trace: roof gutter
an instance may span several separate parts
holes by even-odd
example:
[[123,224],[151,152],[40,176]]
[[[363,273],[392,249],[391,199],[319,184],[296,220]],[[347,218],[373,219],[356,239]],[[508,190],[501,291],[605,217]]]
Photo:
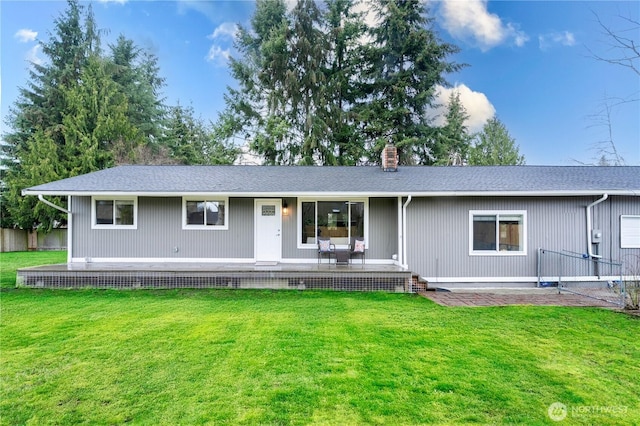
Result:
[[39,193],[38,198],[38,199],[45,204],[49,206],[62,212],[70,215],[71,213],[72,212],[59,206],[45,199],[43,195]]
[[[316,197],[333,198],[337,196],[350,197],[395,197],[405,192],[402,191],[337,191],[333,192],[327,191],[266,191],[262,192],[250,191],[220,191],[216,190],[208,191],[153,191],[75,190],[40,190],[26,189],[22,191],[22,195],[71,196],[130,196],[153,197],[173,197],[209,195],[214,194],[232,197],[302,197]],[[613,196],[640,196],[640,188],[635,190],[611,190],[601,189],[597,191],[592,190],[564,191],[429,191],[411,192],[417,197],[509,197],[513,196],[524,197],[539,197],[548,196],[552,197],[573,196],[599,196],[604,191]]]
[[591,214],[591,209],[596,205],[603,202],[608,199],[608,194],[604,193],[602,197],[590,204],[586,208],[586,223],[587,245],[587,251],[590,258],[602,258],[602,256],[593,253],[592,245],[592,234],[591,229],[592,225]]

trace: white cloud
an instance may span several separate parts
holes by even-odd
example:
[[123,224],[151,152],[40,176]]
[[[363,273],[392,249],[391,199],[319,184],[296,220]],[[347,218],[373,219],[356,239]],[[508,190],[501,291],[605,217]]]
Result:
[[214,22],[220,18],[220,12],[215,1],[187,0],[177,0],[178,13],[182,14],[186,14],[188,11],[192,10],[202,14],[206,17],[211,21]]
[[363,0],[355,3],[353,10],[356,13],[362,14],[362,18],[364,22],[370,27],[374,27],[378,25],[379,21],[375,10],[373,0]]
[[539,35],[538,39],[539,43],[539,48],[543,51],[547,50],[552,47],[558,45],[569,47],[574,46],[576,42],[574,34],[568,31],[563,31],[561,32],[555,32]]
[[41,46],[42,45],[38,44],[29,49],[29,50],[26,55],[26,59],[30,62],[38,65],[42,65],[44,62],[44,60],[38,56]]
[[[231,55],[231,49],[226,49],[217,44],[213,44],[210,48],[206,58],[207,61],[213,63],[217,66],[226,66]],[[207,38],[212,40],[223,39],[235,39],[239,27],[235,23],[229,22],[225,22],[216,27],[212,34],[208,35]]]
[[471,133],[481,131],[486,121],[495,115],[496,110],[484,93],[478,92],[472,90],[463,83],[452,88],[438,87],[436,98],[436,102],[439,106],[432,116],[434,119],[434,124],[442,127],[445,123],[445,116],[448,107],[450,95],[455,91],[459,92],[459,98],[469,117],[465,123]]
[[217,45],[212,45],[205,59],[209,62],[211,62],[218,66],[226,66],[231,54],[229,49],[223,49]]
[[235,38],[238,30],[238,26],[234,23],[230,22],[225,22],[218,26],[211,35],[208,36],[209,39],[215,39],[219,37],[224,37]]
[[439,10],[443,20],[442,25],[451,35],[459,39],[469,40],[478,46],[482,51],[486,51],[496,46],[510,41],[520,48],[530,39],[525,33],[519,30],[516,24],[510,23],[504,23],[498,15],[489,12],[487,8],[487,0],[443,0],[440,4]]
[[20,42],[24,43],[31,42],[35,41],[38,34],[37,32],[30,29],[19,29],[14,35],[14,37],[18,39]]

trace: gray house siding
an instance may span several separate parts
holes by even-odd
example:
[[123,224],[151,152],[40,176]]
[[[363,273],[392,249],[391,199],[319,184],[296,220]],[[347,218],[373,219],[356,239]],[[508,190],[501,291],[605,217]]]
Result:
[[[243,259],[254,259],[254,198],[229,198],[229,230],[182,230],[182,198],[138,197],[137,229],[91,229],[91,197],[73,197],[73,258],[155,258]],[[397,198],[372,198],[369,202],[369,242],[368,259],[390,259],[397,251]],[[317,255],[315,250],[297,248],[297,198],[284,198],[290,212],[282,218],[283,259],[315,259]]]
[[[452,278],[529,277],[536,276],[536,263],[537,247],[553,250],[567,250],[579,253],[587,252],[586,221],[585,207],[598,197],[450,197],[444,198],[418,198],[413,200],[408,209],[407,234],[409,268],[424,277],[441,278]],[[469,255],[469,214],[470,210],[526,210],[526,255],[519,256]],[[620,214],[640,214],[640,204],[635,197],[611,197],[607,201],[594,207],[592,218],[593,227],[601,228],[604,237],[600,249],[602,256],[619,259],[631,252],[640,253],[634,249],[620,249]]]
[[246,258],[250,259],[254,257],[254,240],[253,199],[229,198],[229,230],[183,230],[181,225],[182,217],[182,199],[178,197],[166,198],[138,197],[138,208],[137,229],[128,230],[120,229],[91,229],[91,197],[74,197],[72,206],[73,210],[73,258],[235,258],[239,259]]
[[[368,249],[366,255],[368,259],[391,259],[392,255],[397,253],[397,198],[369,198],[369,234]],[[284,198],[289,207],[289,216],[283,216],[283,259],[316,259],[317,255],[316,251],[312,249],[297,249],[298,232],[297,223],[297,198]]]
[[391,259],[394,254],[398,254],[398,217],[397,198],[371,198],[369,201],[370,214],[369,215],[369,249],[367,253],[367,258],[386,259]]
[[[623,215],[640,215],[640,199],[637,197],[620,197],[613,196],[602,203],[597,205],[593,208],[592,221],[592,228],[603,230],[603,240],[601,244],[599,253],[604,257],[618,261],[628,265],[631,262],[637,262],[640,260],[640,249],[621,248],[621,221],[620,217]],[[636,268],[640,266],[640,263],[636,263]]]

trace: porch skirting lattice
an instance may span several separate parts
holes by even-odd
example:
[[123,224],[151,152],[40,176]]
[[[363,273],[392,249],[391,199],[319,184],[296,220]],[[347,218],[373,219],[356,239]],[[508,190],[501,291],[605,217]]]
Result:
[[17,271],[17,286],[33,288],[56,288],[60,289],[83,288],[114,289],[168,289],[185,288],[272,289],[323,290],[354,291],[415,292],[411,271],[387,265],[362,267],[322,267],[294,266],[267,268],[256,266],[233,269],[209,267],[205,270],[196,270],[192,267],[156,270],[148,266],[118,268],[111,265],[102,268],[93,265],[88,269],[78,269],[68,268],[64,264],[22,269]]

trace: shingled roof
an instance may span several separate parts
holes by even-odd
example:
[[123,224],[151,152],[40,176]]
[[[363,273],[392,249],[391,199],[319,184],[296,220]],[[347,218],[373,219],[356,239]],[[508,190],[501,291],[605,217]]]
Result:
[[121,166],[28,188],[22,192],[26,195],[69,195],[124,194],[169,196],[202,193],[217,193],[240,196],[328,195],[345,194],[363,196],[431,195],[582,195],[605,193],[627,195],[640,195],[640,167],[544,166],[428,167],[424,166],[400,167],[397,172],[385,172],[376,167],[226,166]]

